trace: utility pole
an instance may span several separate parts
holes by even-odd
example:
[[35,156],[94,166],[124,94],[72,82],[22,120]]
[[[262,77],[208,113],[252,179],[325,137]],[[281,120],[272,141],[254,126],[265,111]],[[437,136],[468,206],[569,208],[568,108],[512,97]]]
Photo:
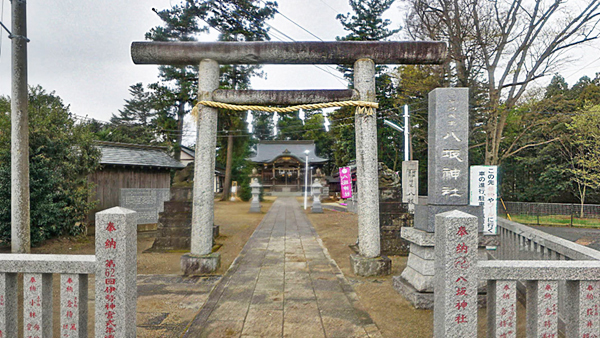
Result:
[[29,152],[28,117],[27,53],[27,46],[26,11],[26,0],[12,0],[12,32],[9,37],[12,41],[12,87],[11,110],[11,252],[16,253],[30,253],[30,205],[29,182]]
[[404,120],[404,161],[409,161],[412,157],[411,150],[411,146],[409,132],[410,134],[409,116],[409,112],[408,105],[404,105],[404,116],[403,114]]

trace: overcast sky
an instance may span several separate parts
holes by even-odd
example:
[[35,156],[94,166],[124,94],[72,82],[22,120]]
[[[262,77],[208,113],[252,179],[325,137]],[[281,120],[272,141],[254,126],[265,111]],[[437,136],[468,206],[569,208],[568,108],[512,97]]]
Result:
[[[138,82],[146,84],[156,81],[157,71],[155,66],[133,64],[130,57],[130,43],[144,39],[144,34],[151,28],[162,23],[151,8],[166,9],[179,0],[128,0],[124,1],[106,0],[62,0],[58,1],[28,1],[28,36],[31,41],[28,46],[29,85],[41,85],[49,91],[55,91],[70,106],[73,113],[106,121],[123,106],[125,99],[129,98],[128,87]],[[323,40],[332,40],[346,34],[335,17],[337,13],[347,13],[350,9],[347,0],[279,0],[279,11]],[[334,68],[309,66],[265,66],[267,79],[255,79],[252,87],[256,89],[314,89],[345,88],[345,82],[326,72],[335,72]],[[596,46],[575,53],[574,61],[561,73],[571,85],[582,75],[593,76],[596,71],[600,71],[600,47]],[[0,75],[0,95],[10,95],[11,82],[10,73],[10,41],[3,30],[1,34]],[[280,15],[270,22],[273,27],[298,41],[318,40]],[[0,20],[10,28],[10,0],[0,0],[3,14]],[[403,13],[397,4],[387,14],[394,22],[395,27],[399,26]],[[271,30],[272,40],[290,41],[277,31]],[[216,39],[216,33],[204,39]]]

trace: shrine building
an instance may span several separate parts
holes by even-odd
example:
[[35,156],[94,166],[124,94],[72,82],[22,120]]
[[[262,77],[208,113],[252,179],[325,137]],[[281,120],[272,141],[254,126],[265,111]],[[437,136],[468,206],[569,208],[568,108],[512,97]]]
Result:
[[276,141],[261,141],[257,144],[256,153],[254,157],[248,159],[256,165],[260,175],[260,179],[266,192],[300,192],[304,191],[304,182],[306,163],[306,156],[305,151],[308,150],[309,182],[311,182],[317,168],[321,168],[329,160],[316,155],[316,147],[313,140],[304,140],[284,141],[278,140]]

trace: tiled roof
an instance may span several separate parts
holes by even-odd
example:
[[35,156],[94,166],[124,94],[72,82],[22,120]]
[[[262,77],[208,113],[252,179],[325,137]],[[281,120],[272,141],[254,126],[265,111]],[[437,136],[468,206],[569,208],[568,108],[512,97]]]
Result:
[[105,142],[98,142],[97,146],[101,151],[101,158],[100,163],[104,165],[120,165],[141,166],[170,168],[184,168],[184,165],[167,154],[166,147],[161,147],[121,143]]
[[255,156],[248,159],[251,161],[257,163],[266,163],[273,162],[278,156],[292,156],[296,158],[304,164],[306,156],[304,152],[305,150],[309,150],[309,155],[308,157],[309,163],[321,163],[329,160],[317,156],[315,152],[315,145],[313,140],[304,140],[302,141],[260,141],[257,146],[257,151]]

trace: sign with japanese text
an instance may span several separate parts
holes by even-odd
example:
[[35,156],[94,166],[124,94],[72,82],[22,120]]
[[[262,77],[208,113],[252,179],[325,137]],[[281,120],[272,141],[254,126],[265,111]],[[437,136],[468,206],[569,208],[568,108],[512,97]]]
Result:
[[339,169],[339,174],[341,189],[341,198],[343,199],[347,199],[352,197],[352,175],[351,171],[349,167],[342,167],[340,168]]
[[471,166],[470,171],[471,184],[470,195],[470,204],[475,206],[478,205],[482,205],[484,218],[483,227],[483,233],[489,235],[497,233],[497,195],[498,173],[497,166]]
[[402,161],[402,203],[408,203],[409,212],[414,212],[414,205],[418,203],[418,161]]

